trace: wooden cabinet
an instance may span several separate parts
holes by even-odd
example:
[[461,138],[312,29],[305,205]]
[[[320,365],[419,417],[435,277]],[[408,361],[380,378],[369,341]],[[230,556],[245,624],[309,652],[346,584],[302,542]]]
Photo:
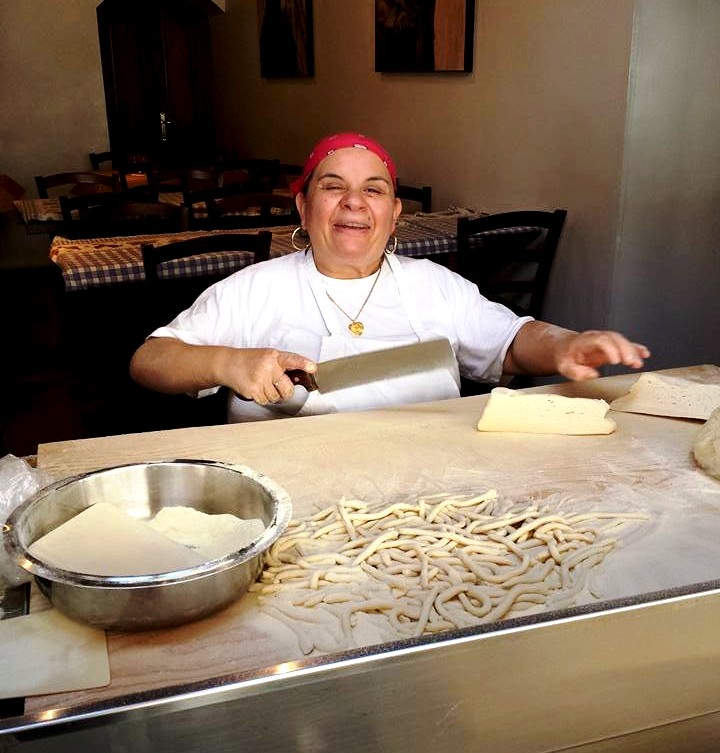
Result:
[[155,166],[177,167],[209,164],[214,154],[214,130],[211,95],[212,83],[210,33],[207,7],[191,0],[103,0],[97,8],[98,29],[111,149],[117,167],[125,168],[137,161],[137,155],[147,155]]

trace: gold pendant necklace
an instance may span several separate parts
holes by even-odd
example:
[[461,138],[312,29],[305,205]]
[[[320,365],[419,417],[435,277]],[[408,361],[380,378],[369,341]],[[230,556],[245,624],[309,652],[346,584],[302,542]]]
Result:
[[355,317],[351,317],[334,299],[326,289],[326,294],[329,299],[350,321],[348,325],[348,329],[354,336],[361,336],[364,331],[364,325],[359,318],[370,298],[380,277],[384,260],[383,255],[374,281],[365,299]]

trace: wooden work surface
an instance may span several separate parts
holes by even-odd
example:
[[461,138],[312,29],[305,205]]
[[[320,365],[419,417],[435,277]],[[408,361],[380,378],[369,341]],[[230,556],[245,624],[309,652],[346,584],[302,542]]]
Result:
[[[483,492],[492,487],[510,498],[541,500],[547,494],[563,490],[582,509],[584,497],[601,493],[611,509],[642,509],[651,512],[651,519],[604,562],[600,588],[606,598],[629,596],[720,578],[720,554],[715,543],[720,533],[720,483],[695,468],[689,451],[702,422],[613,412],[618,428],[614,434],[601,436],[564,436],[479,433],[475,428],[487,396],[481,396],[388,410],[231,425],[53,443],[39,446],[38,465],[59,478],[121,463],[158,459],[202,458],[247,465],[270,476],[288,490],[299,518],[344,496],[382,503],[433,492]],[[251,593],[226,610],[204,620],[178,628],[139,633],[108,633],[112,683],[107,688],[26,699],[26,713],[116,699],[131,692],[208,680],[301,658],[293,633],[260,614]],[[626,375],[533,389],[573,396],[601,397],[609,401],[627,392],[637,375]],[[700,366],[666,372],[706,381],[720,381],[720,367]]]

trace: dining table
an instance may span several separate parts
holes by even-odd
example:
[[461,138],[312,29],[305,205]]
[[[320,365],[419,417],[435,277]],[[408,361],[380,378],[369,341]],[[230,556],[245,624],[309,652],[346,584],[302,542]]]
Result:
[[[25,197],[15,200],[13,204],[18,221],[24,225],[28,234],[39,234],[46,233],[52,236],[63,220],[59,197],[55,196],[48,197]],[[147,184],[147,176],[142,173],[131,173],[125,175],[126,185],[131,188]],[[167,203],[179,203],[177,199],[173,198]],[[111,175],[113,171],[99,171]],[[119,175],[118,171],[114,171],[114,175]]]
[[[618,428],[610,434],[582,436],[477,431],[476,426],[490,396],[482,395],[386,409],[48,443],[38,447],[37,466],[56,480],[121,464],[176,458],[195,458],[249,466],[285,488],[300,524],[343,499],[375,505],[403,505],[423,498],[436,501],[448,494],[480,495],[492,490],[514,504],[551,505],[550,513],[581,514],[598,509],[642,513],[627,533],[618,533],[613,550],[594,569],[593,588],[571,605],[420,636],[381,642],[370,633],[342,651],[303,652],[294,631],[261,610],[257,592],[248,592],[224,610],[183,626],[134,632],[106,631],[111,682],[101,687],[25,697],[14,714],[0,718],[0,749],[36,753],[61,749],[213,752],[345,751],[359,753],[396,750],[493,752],[702,750],[720,735],[720,647],[717,638],[720,604],[720,483],[695,465],[691,451],[702,421],[610,410]],[[529,388],[522,393],[612,400],[628,393],[638,374],[621,373],[584,382],[561,382]],[[709,384],[720,384],[720,367],[710,363],[665,370],[662,374]],[[31,600],[30,611],[50,608],[41,596]]]
[[[152,243],[157,245],[183,239],[201,236],[206,233],[235,232],[257,232],[262,229],[272,232],[271,257],[277,257],[294,251],[291,239],[294,227],[287,224],[249,230],[197,230],[166,234],[84,239],[70,239],[57,235],[51,242],[49,252],[50,259],[61,270],[65,291],[72,292],[113,284],[143,281],[144,277],[142,258],[142,245]],[[398,239],[396,254],[410,256],[452,260],[457,248],[456,239],[457,217],[478,214],[471,208],[450,207],[445,211],[400,215],[395,233]],[[167,266],[170,276],[187,276],[236,271],[247,262],[237,254],[217,252],[175,260]]]

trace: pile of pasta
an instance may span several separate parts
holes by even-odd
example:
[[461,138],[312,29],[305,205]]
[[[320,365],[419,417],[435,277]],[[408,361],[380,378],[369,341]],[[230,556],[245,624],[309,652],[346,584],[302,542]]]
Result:
[[372,510],[366,502],[343,499],[306,520],[292,520],[283,536],[266,552],[264,571],[251,589],[258,593],[262,610],[294,630],[303,653],[332,652],[370,643],[419,636],[486,623],[534,611],[570,607],[585,588],[589,572],[617,545],[619,529],[632,522],[648,519],[645,513],[591,511],[565,515],[531,503],[501,503],[495,489],[478,496],[435,495]]

